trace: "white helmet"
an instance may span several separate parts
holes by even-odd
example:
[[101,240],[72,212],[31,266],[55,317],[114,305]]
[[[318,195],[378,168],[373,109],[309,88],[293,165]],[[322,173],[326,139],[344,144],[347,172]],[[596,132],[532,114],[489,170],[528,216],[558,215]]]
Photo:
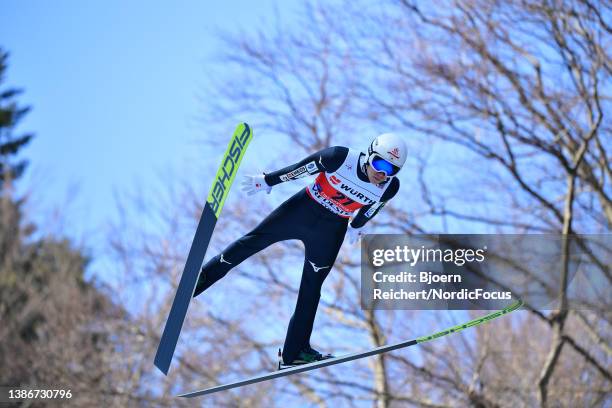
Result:
[[392,133],[385,133],[376,137],[371,143],[368,149],[367,163],[375,170],[385,172],[388,177],[396,175],[405,163],[407,154],[407,148],[403,139]]

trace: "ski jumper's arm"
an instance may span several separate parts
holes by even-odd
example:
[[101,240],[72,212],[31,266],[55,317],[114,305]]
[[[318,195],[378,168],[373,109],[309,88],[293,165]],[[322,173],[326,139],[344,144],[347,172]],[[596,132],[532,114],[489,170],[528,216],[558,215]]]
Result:
[[324,171],[329,172],[334,172],[340,167],[348,155],[349,149],[342,146],[332,146],[324,149],[310,155],[297,163],[276,171],[268,173],[264,173],[264,179],[268,186],[273,186],[280,183],[316,174]]
[[379,212],[388,201],[396,195],[399,189],[400,183],[398,179],[394,177],[390,181],[390,185],[381,197],[381,201],[361,207],[351,221],[350,226],[354,228],[361,228]]

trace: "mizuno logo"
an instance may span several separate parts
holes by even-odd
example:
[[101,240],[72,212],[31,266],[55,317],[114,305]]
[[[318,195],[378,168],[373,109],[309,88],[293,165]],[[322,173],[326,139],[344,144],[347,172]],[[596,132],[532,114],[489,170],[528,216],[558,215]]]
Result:
[[226,263],[231,265],[232,263],[229,262],[225,260],[223,254],[221,254],[220,261],[220,263]]
[[318,273],[319,270],[327,268],[330,268],[330,266],[317,267],[312,261],[309,261],[309,262],[312,266],[313,269],[315,273]]

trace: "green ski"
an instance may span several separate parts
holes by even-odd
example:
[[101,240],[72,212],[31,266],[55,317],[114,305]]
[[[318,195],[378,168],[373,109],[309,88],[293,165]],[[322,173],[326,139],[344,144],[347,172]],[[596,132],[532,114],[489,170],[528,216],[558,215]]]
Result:
[[220,167],[217,173],[203,210],[185,265],[156,354],[154,363],[163,373],[167,375],[176,346],[199,275],[212,234],[244,154],[253,136],[252,130],[245,122],[237,127],[225,153]]
[[191,398],[247,385],[286,376],[359,359],[411,346],[438,338],[449,334],[458,332],[464,329],[482,324],[511,312],[520,308],[523,303],[519,300],[509,306],[501,310],[493,312],[479,318],[470,321],[464,324],[452,327],[429,336],[420,337],[412,340],[389,345],[382,346],[371,350],[323,360],[307,364],[298,365],[269,373],[264,374],[247,379],[232,383],[220,385],[209,388],[180,395],[182,397]]

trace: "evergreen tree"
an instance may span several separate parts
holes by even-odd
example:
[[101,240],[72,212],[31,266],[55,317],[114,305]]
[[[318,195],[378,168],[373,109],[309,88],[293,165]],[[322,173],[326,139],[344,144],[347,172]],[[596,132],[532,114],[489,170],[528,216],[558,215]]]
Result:
[[[32,239],[33,226],[21,210],[26,198],[16,198],[12,187],[15,180],[21,176],[28,162],[17,155],[32,138],[32,134],[15,134],[16,127],[31,108],[19,106],[15,99],[23,91],[13,88],[3,88],[8,54],[0,48],[0,265],[0,380],[0,384],[21,387],[36,385],[69,388],[74,392],[73,406],[121,406],[112,402],[108,403],[104,396],[113,395],[111,362],[118,360],[112,341],[111,322],[124,320],[124,311],[97,287],[83,278],[89,258],[66,237],[49,236]],[[26,402],[21,406],[31,406]]]
[[12,180],[19,178],[23,173],[27,165],[27,160],[15,160],[15,157],[19,150],[27,144],[32,138],[33,134],[27,134],[15,135],[14,131],[17,125],[30,110],[30,107],[23,107],[17,104],[15,98],[22,93],[22,90],[17,88],[6,88],[5,90],[3,86],[5,79],[8,58],[9,54],[0,47],[0,178],[3,182],[1,191],[4,191],[6,185]]

